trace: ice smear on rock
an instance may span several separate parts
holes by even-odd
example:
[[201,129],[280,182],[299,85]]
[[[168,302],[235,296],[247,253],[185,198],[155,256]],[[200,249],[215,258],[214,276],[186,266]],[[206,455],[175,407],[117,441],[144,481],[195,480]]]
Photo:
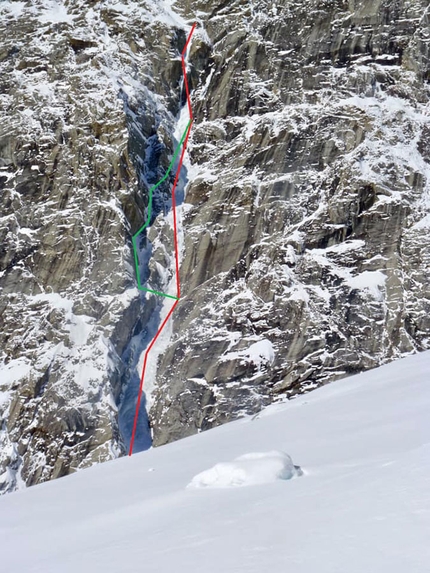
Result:
[[278,451],[271,451],[259,453],[250,453],[237,457],[233,462],[221,463],[216,464],[211,468],[198,474],[193,478],[188,487],[197,488],[224,488],[246,486],[270,483],[280,480],[288,480],[303,475],[301,468],[294,465],[290,456],[284,452]]

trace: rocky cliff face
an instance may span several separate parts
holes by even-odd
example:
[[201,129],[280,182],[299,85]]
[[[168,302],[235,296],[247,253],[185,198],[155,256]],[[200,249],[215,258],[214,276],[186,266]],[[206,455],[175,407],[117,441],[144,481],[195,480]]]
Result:
[[429,347],[430,273],[429,248],[430,133],[429,78],[430,11],[425,0],[395,1],[388,0],[260,2],[188,2],[188,13],[199,10],[213,46],[205,64],[196,60],[194,99],[197,119],[191,142],[192,177],[186,201],[191,205],[184,224],[185,248],[182,271],[184,298],[174,318],[174,334],[158,365],[157,390],[150,413],[157,445],[258,410],[270,402]]
[[[140,331],[156,302],[146,301],[136,289],[129,238],[144,221],[148,185],[165,173],[172,151],[174,118],[180,106],[181,65],[177,55],[185,40],[182,22],[157,4],[100,2],[45,2],[1,2],[0,7],[1,42],[0,55],[0,170],[1,212],[0,235],[0,490],[10,490],[22,484],[30,485],[121,454],[125,448],[119,432],[117,407],[125,374],[121,357],[135,331]],[[167,186],[157,196],[161,203]]]
[[[122,454],[128,437],[142,355],[170,302],[136,290],[130,238],[145,220],[149,187],[164,176],[185,119],[177,115],[184,102],[179,54],[191,21],[200,22],[189,56],[195,118],[186,165],[189,180],[181,213],[182,299],[149,367],[148,404],[155,446],[259,410],[263,405],[430,346],[429,298],[430,156],[429,58],[430,16],[426,0],[332,0],[203,2],[179,0],[174,4],[160,1],[44,1],[0,3],[0,188],[1,192],[0,311],[0,488],[4,491],[50,479]],[[170,185],[166,182],[156,193],[150,231],[141,241],[141,277],[153,287],[167,291],[172,279],[172,233],[169,208]],[[143,411],[141,434],[147,434]]]

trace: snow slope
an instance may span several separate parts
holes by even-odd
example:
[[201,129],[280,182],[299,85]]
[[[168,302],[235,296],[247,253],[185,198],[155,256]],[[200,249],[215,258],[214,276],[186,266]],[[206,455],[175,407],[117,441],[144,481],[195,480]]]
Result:
[[[216,572],[377,573],[429,572],[430,564],[430,352],[421,353],[327,386],[284,404],[269,407],[257,417],[244,419],[168,445],[87,469],[68,477],[0,498],[0,571],[7,573],[61,573]],[[303,471],[304,476],[246,487],[188,487],[194,477],[221,462],[231,462],[239,456],[254,452],[269,452],[272,459],[275,451],[286,451]],[[256,475],[260,472],[252,456]]]

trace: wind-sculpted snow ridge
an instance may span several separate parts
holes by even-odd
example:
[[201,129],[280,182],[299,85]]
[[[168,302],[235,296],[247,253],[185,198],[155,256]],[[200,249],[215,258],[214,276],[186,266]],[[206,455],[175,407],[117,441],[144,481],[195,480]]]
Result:
[[[0,2],[0,32],[3,40],[0,50],[0,178],[1,200],[0,240],[0,491],[8,491],[54,478],[126,453],[118,425],[118,405],[130,368],[122,359],[131,339],[143,331],[156,306],[154,301],[146,300],[136,287],[133,269],[132,238],[144,219],[149,188],[166,173],[174,151],[174,132],[181,103],[181,66],[178,57],[185,42],[186,22],[161,0],[142,2],[75,2],[42,0],[35,2]],[[154,216],[170,201],[171,174],[154,195]]]

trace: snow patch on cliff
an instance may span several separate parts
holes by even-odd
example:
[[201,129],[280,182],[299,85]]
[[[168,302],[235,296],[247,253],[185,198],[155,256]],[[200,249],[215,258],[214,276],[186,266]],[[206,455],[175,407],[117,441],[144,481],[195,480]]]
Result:
[[[0,365],[0,387],[19,382],[20,379],[26,377],[31,370],[31,365],[26,359],[22,358],[18,358],[7,363]],[[2,401],[1,394],[0,396],[0,406]]]
[[68,13],[66,6],[62,2],[48,1],[45,0],[44,4],[46,8],[42,12],[38,19],[42,23],[65,23],[72,24],[74,19],[72,15]]
[[220,361],[240,360],[254,364],[259,370],[263,365],[272,364],[275,359],[275,352],[272,343],[267,339],[262,339],[250,345],[248,348],[241,350],[229,352],[223,355],[220,359]]
[[25,2],[19,1],[13,2],[9,0],[4,0],[0,5],[0,14],[9,15],[16,18],[20,16],[25,8],[26,4]]

